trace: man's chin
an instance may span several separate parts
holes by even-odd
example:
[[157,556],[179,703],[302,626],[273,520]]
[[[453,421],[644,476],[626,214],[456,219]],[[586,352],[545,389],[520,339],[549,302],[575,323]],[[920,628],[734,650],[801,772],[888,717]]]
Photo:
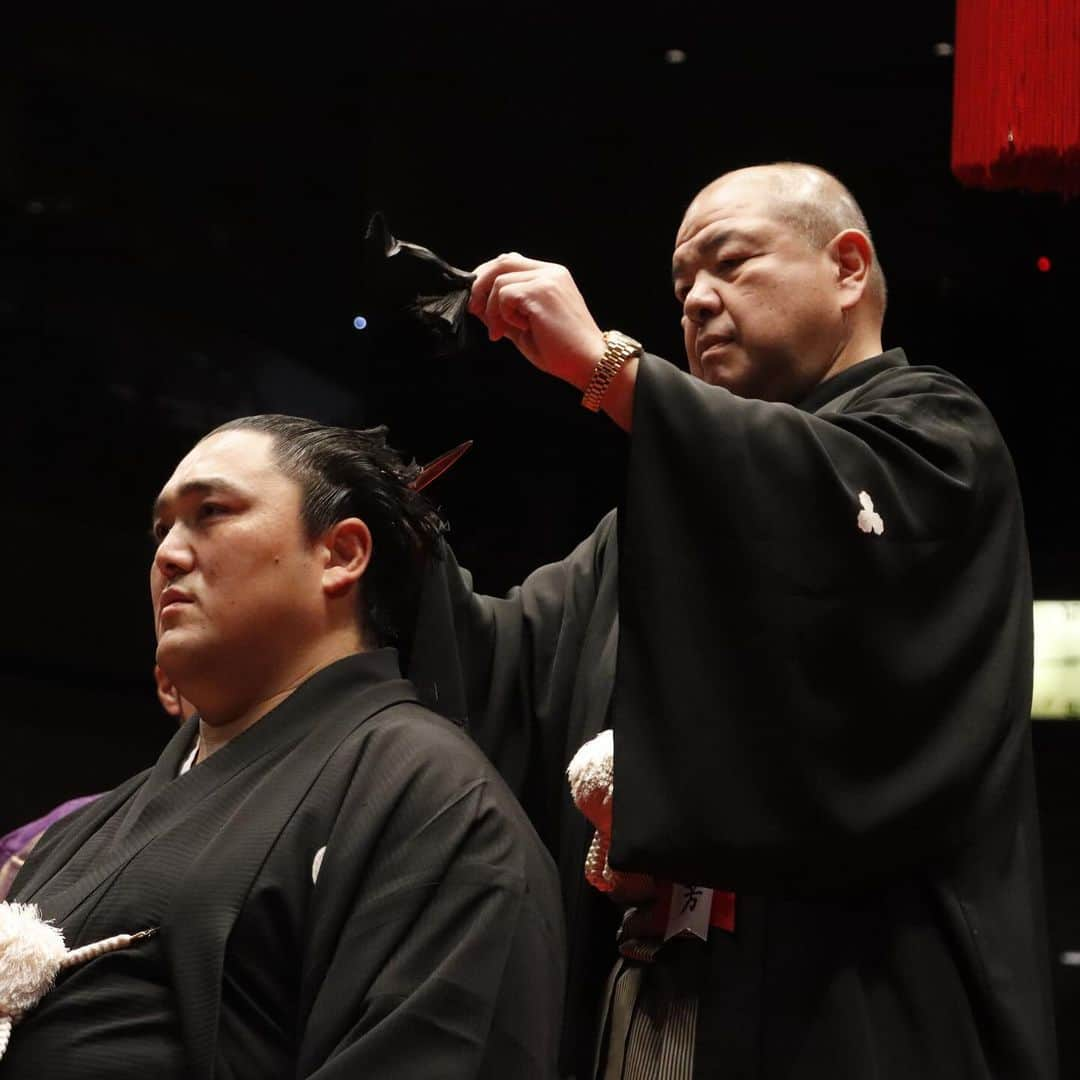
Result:
[[198,669],[203,663],[200,658],[205,657],[207,650],[204,644],[198,641],[197,637],[179,628],[173,628],[162,633],[157,643],[156,661],[174,683],[179,684],[187,672]]

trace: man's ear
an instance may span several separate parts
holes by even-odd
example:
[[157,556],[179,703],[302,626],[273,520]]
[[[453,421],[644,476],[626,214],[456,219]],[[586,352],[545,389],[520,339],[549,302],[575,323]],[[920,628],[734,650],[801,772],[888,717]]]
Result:
[[865,233],[857,229],[847,229],[838,234],[828,245],[828,250],[837,271],[837,286],[840,292],[841,307],[846,310],[855,306],[865,293],[874,256],[870,241]]
[[159,665],[155,664],[154,669],[154,674],[159,700],[166,713],[175,718],[183,719],[183,708],[181,695],[169,677]]
[[372,538],[366,523],[359,518],[351,517],[338,522],[327,531],[323,538],[323,543],[326,561],[322,577],[324,591],[328,597],[342,596],[362,577],[370,561],[372,550]]

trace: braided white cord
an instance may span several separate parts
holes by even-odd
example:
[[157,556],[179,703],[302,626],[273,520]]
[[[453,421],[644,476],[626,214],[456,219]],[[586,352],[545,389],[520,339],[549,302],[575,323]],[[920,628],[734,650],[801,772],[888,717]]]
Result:
[[122,934],[90,944],[68,952],[60,962],[60,970],[80,965],[107,953],[128,947],[137,941],[151,936],[156,931],[152,929],[132,934]]
[[[89,961],[110,952],[125,948],[156,933],[156,927],[133,934],[122,934],[69,951],[59,962],[59,970],[70,968]],[[21,1012],[16,1014],[0,1016],[0,1061],[3,1058],[10,1041],[13,1024],[22,1016]]]
[[594,833],[585,861],[585,876],[590,885],[603,892],[611,891],[613,885],[610,879],[607,860],[610,841],[610,837],[607,833],[597,829]]

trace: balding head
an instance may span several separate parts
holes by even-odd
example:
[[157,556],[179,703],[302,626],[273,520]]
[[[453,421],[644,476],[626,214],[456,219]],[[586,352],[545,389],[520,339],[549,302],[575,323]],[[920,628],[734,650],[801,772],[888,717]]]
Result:
[[823,248],[841,232],[851,229],[864,233],[870,242],[873,259],[865,300],[883,317],[887,296],[887,287],[866,218],[851,192],[834,176],[820,167],[799,162],[777,162],[734,170],[721,176],[702,189],[692,202],[691,206],[724,186],[747,185],[767,194],[769,209],[772,215],[795,230],[814,248]]
[[780,163],[726,173],[699,192],[685,213],[677,235],[672,260],[674,292],[683,310],[683,332],[691,374],[743,396],[797,404],[817,383],[881,351],[884,282],[863,215],[848,191],[831,175],[813,166]]

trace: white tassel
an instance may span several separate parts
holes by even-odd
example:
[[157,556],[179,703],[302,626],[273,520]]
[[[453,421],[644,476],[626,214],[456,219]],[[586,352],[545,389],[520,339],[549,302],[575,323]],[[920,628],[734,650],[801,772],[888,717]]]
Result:
[[15,1018],[34,1005],[51,987],[67,953],[62,931],[42,919],[36,905],[4,902],[0,904],[0,1016]]
[[586,743],[576,752],[567,769],[567,774],[574,803],[596,827],[609,831],[611,822],[611,802],[613,794],[613,758],[614,754],[613,731],[608,728]]
[[142,931],[133,935],[123,934],[68,951],[61,930],[41,918],[40,911],[35,905],[0,901],[0,1060],[9,1044],[13,1024],[51,989],[59,971],[81,964],[109,952],[127,947],[136,941],[151,936],[156,930]]
[[582,746],[574,755],[567,769],[567,775],[574,804],[596,828],[585,861],[585,876],[590,885],[603,892],[619,890],[622,895],[650,896],[656,889],[650,875],[626,874],[611,869],[608,863],[613,811],[614,752],[613,731],[607,728]]

